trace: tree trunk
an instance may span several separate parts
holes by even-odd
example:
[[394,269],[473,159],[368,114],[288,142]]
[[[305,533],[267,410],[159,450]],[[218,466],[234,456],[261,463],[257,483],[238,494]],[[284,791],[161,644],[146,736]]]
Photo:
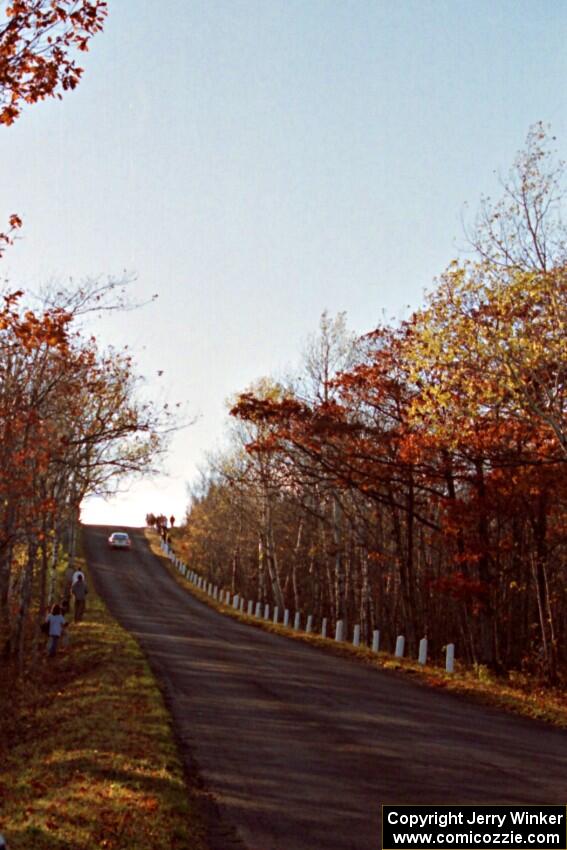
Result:
[[333,499],[333,511],[332,528],[335,552],[335,615],[336,621],[343,620],[344,624],[344,634],[347,634],[347,616],[345,600],[345,582],[344,559],[342,547],[342,509],[338,497],[335,495]]

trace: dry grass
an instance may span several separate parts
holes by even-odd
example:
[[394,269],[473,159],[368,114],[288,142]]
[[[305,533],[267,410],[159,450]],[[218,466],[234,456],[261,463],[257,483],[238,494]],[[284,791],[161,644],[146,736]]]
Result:
[[163,698],[135,641],[110,616],[100,601],[91,591],[86,621],[69,626],[70,645],[51,660],[43,658],[35,681],[18,685],[4,681],[0,696],[0,829],[12,850],[90,850],[97,847],[112,850],[205,850],[206,846],[198,802],[188,792]]
[[[146,536],[152,550],[164,563],[177,582],[206,604],[233,618],[255,627],[315,646],[323,650],[343,657],[347,657],[393,674],[407,676],[429,687],[440,689],[513,713],[539,720],[560,727],[567,728],[567,694],[563,688],[553,689],[542,685],[529,677],[511,673],[508,678],[498,677],[483,667],[472,669],[456,663],[454,674],[448,674],[441,668],[429,665],[423,666],[414,661],[397,658],[381,651],[378,655],[365,646],[357,648],[346,642],[338,643],[331,639],[283,627],[236,611],[230,606],[215,601],[181,576],[161,550],[157,533],[146,529]],[[181,559],[185,553],[180,549],[174,532],[171,544]]]

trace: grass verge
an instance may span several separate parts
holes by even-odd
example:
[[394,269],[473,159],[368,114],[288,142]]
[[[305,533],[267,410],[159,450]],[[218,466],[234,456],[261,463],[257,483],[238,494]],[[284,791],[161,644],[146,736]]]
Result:
[[[231,617],[252,626],[315,646],[333,654],[350,658],[395,675],[407,676],[431,688],[442,689],[450,693],[493,707],[567,729],[567,696],[564,689],[544,687],[529,677],[511,673],[509,678],[496,676],[485,668],[471,669],[457,663],[455,673],[447,674],[444,669],[430,665],[423,666],[409,659],[399,659],[382,651],[378,655],[365,646],[356,647],[346,642],[338,643],[331,639],[298,631],[238,612],[228,605],[213,600],[204,592],[199,590],[181,575],[161,550],[157,533],[147,528],[145,534],[151,549],[163,562],[176,581],[202,602]],[[170,543],[176,552],[176,537],[174,533]]]
[[206,850],[206,833],[198,802],[187,788],[168,715],[160,692],[138,645],[111,617],[91,588],[85,622],[69,625],[69,644],[53,659],[42,658],[34,680],[23,684],[0,682],[0,828],[11,850],[91,850]]

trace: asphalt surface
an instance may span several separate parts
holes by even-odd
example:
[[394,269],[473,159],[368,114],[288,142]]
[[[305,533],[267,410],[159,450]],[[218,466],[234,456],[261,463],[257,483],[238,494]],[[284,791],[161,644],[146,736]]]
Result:
[[290,640],[239,623],[214,611],[183,590],[149,549],[140,530],[129,529],[134,545],[130,552],[108,550],[106,540],[113,527],[86,526],[85,535],[87,558],[95,584],[115,617],[137,638],[162,684],[188,769],[197,770],[217,804],[221,822],[215,840],[219,850],[242,846],[250,850],[379,850],[380,804],[565,804],[567,797],[567,733],[525,719],[512,717]]

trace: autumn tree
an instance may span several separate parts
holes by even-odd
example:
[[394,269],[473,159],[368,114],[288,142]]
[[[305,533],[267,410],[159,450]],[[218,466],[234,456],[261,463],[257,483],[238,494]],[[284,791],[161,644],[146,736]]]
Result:
[[4,6],[5,22],[0,27],[0,123],[10,125],[20,116],[24,104],[32,104],[49,97],[61,97],[63,92],[74,89],[80,81],[84,69],[76,64],[75,51],[88,51],[88,44],[93,35],[101,31],[107,11],[107,3],[102,0],[10,0]]
[[557,620],[564,572],[562,562],[551,556],[549,540],[562,525],[562,488],[557,486],[567,454],[565,327],[567,323],[566,234],[561,220],[565,196],[563,163],[554,161],[543,126],[532,127],[525,147],[504,184],[503,198],[495,204],[484,199],[473,242],[479,256],[477,262],[453,263],[443,275],[424,308],[415,314],[411,334],[414,359],[412,377],[420,387],[413,404],[414,418],[440,441],[470,458],[477,447],[470,483],[477,491],[478,564],[497,564],[497,550],[491,530],[490,491],[498,481],[498,492],[518,509],[518,496],[523,492],[522,510],[532,530],[531,542],[517,523],[512,523],[511,533],[516,551],[529,547],[531,582],[514,580],[516,587],[534,585],[543,659],[551,677],[555,676],[557,657]]

